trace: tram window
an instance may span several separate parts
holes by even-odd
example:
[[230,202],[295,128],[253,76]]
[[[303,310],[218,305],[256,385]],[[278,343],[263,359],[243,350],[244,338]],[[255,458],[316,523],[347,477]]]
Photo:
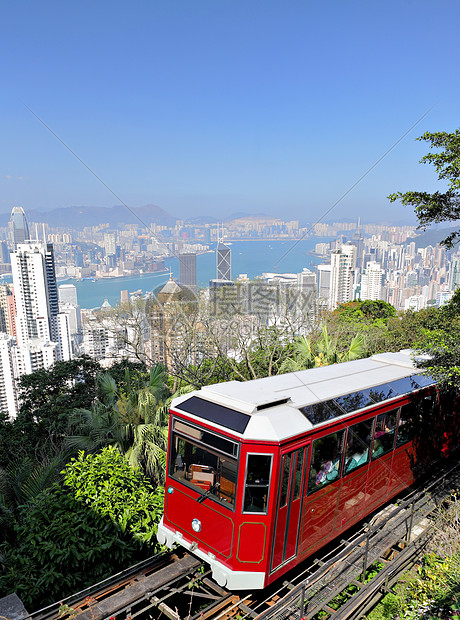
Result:
[[212,446],[208,446],[193,437],[183,437],[172,431],[169,467],[169,475],[178,480],[192,486],[197,491],[208,495],[231,507],[235,505],[238,460],[229,455],[216,451]]
[[280,507],[285,506],[287,502],[287,498],[289,482],[290,473],[291,455],[286,453],[283,458],[283,464],[282,483],[281,490]]
[[401,409],[396,440],[396,448],[414,439],[416,433],[415,431],[418,414],[417,409],[417,402],[411,402],[402,406]]
[[373,445],[372,452],[372,459],[375,459],[392,450],[394,445],[396,422],[397,414],[398,410],[394,410],[378,415],[375,420]]
[[395,395],[401,395],[412,392],[415,390],[419,389],[418,384],[410,377],[407,377],[390,382],[389,385],[395,393]]
[[437,382],[430,375],[424,374],[422,374],[412,375],[411,379],[421,387],[424,387],[435,384]]
[[391,384],[387,383],[373,387],[370,391],[370,395],[376,403],[388,400],[395,397],[399,394],[396,390],[392,388]]
[[267,513],[268,506],[269,484],[271,471],[272,455],[249,454],[247,461],[246,479],[243,512],[252,513]]
[[333,400],[330,400],[325,402],[320,402],[300,408],[301,413],[314,425],[319,424],[333,418],[344,414],[344,410],[339,407]]
[[308,492],[311,493],[329,484],[340,477],[340,470],[342,453],[343,447],[344,431],[340,431],[320,438],[313,441],[312,448],[312,455],[309,474],[308,487]]
[[348,430],[345,456],[344,475],[367,463],[369,459],[369,452],[372,420],[367,420],[352,426]]
[[369,388],[343,396],[334,399],[334,401],[343,408],[347,412],[351,412],[376,404],[371,395],[371,389]]

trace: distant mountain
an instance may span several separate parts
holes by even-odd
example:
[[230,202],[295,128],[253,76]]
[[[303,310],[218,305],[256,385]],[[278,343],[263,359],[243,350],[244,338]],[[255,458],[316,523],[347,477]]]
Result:
[[453,232],[454,228],[444,228],[436,230],[430,230],[420,234],[412,239],[407,239],[406,244],[412,241],[415,241],[416,249],[429,246],[428,245],[436,246],[438,244],[450,234]]
[[255,219],[276,219],[275,216],[269,216],[263,213],[252,213],[238,212],[230,215],[224,218],[223,217],[223,221],[232,221],[232,220],[248,218]]
[[188,218],[184,220],[186,224],[193,225],[215,224],[221,221],[212,216],[196,216],[198,217]]
[[[107,223],[114,228],[130,224],[148,225],[155,223],[170,226],[174,226],[176,219],[160,207],[151,204],[146,206],[129,209],[121,205],[108,208],[102,207],[75,206],[63,208],[59,208],[49,211],[27,210],[26,215],[29,225],[35,222],[44,222],[56,227],[61,227],[71,229],[82,229],[89,226],[95,226]],[[0,215],[0,226],[6,226],[10,218],[10,213]]]

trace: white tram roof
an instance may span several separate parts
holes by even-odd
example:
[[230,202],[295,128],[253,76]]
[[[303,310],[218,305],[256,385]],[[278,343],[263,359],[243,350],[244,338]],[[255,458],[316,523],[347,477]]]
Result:
[[[330,403],[336,398],[357,393],[367,389],[386,385],[423,372],[414,365],[412,350],[404,350],[397,353],[384,353],[363,359],[243,382],[233,381],[207,386],[199,390],[175,399],[172,404],[172,409],[186,412],[191,419],[210,422],[219,430],[225,430],[250,440],[281,442],[330,421],[332,417],[346,417],[357,411],[359,407],[314,423],[300,409],[320,403]],[[383,397],[380,402],[397,397],[400,393]],[[435,383],[430,378],[425,384]],[[415,387],[401,393],[406,393],[419,387]]]

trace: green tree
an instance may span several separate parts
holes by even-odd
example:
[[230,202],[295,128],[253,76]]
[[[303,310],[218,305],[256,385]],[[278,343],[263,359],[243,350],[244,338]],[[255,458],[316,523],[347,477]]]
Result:
[[19,394],[21,405],[17,418],[6,426],[8,432],[0,434],[0,465],[4,466],[11,460],[21,456],[28,456],[33,459],[53,456],[62,450],[68,416],[75,407],[89,407],[96,396],[96,375],[101,372],[100,364],[85,356],[70,361],[58,362],[48,369],[43,369],[21,377],[19,381]]
[[65,467],[62,483],[56,483],[20,508],[20,517],[13,526],[17,544],[3,543],[0,547],[0,597],[15,591],[30,609],[36,609],[86,587],[151,554],[156,548],[155,532],[163,506],[163,490],[159,489],[155,492],[151,484],[138,469],[131,468],[115,449],[110,447],[95,455],[80,455]]
[[428,354],[428,358],[420,364],[428,370],[430,374],[442,383],[445,388],[453,388],[458,391],[460,387],[460,289],[457,290],[450,302],[438,310],[435,321],[424,332],[418,343],[418,350]]
[[[399,200],[405,205],[412,206],[418,219],[420,228],[424,230],[433,223],[457,221],[460,217],[460,128],[451,133],[444,132],[426,133],[416,139],[428,142],[432,148],[439,149],[439,152],[430,152],[421,159],[419,163],[426,163],[433,164],[438,174],[438,179],[448,184],[445,192],[437,191],[433,193],[418,191],[399,192],[391,194],[388,198],[392,202]],[[441,243],[449,247],[460,240],[460,231],[457,230],[448,235]]]
[[69,419],[70,424],[66,442],[69,447],[95,452],[105,446],[112,445],[133,465],[144,467],[147,473],[160,483],[164,480],[164,470],[166,458],[168,409],[165,397],[170,394],[165,387],[167,376],[165,370],[160,364],[150,369],[147,382],[132,381],[129,369],[125,370],[125,380],[123,386],[117,386],[112,376],[107,372],[98,377],[98,390],[100,397],[93,402],[90,408],[75,409]]

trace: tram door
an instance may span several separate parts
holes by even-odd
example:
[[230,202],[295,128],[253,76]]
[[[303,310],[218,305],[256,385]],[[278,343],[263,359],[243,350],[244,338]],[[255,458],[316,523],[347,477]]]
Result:
[[299,537],[299,530],[301,522],[303,490],[308,447],[303,447],[299,449],[282,455],[281,461],[279,487],[275,529],[272,550],[271,571],[273,571],[286,561],[296,555]]

